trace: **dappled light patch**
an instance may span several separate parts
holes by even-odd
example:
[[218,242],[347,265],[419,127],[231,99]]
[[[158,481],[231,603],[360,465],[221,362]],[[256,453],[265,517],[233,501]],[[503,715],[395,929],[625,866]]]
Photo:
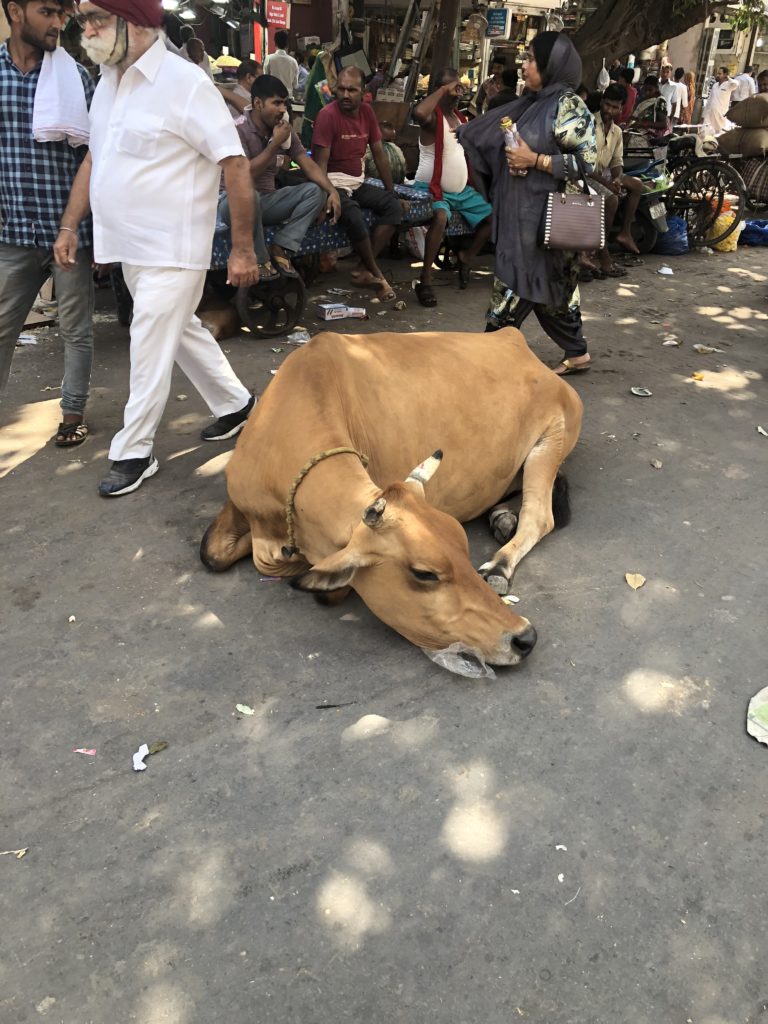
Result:
[[182,449],[167,456],[165,461],[169,462],[193,453],[199,450],[200,445],[195,446]]
[[343,731],[341,739],[345,743],[354,742],[385,734],[389,731],[391,724],[390,720],[377,714],[370,714],[362,717]]
[[322,885],[317,895],[316,910],[321,920],[329,928],[335,941],[342,947],[351,950],[359,947],[362,939],[369,934],[381,934],[390,926],[391,920],[389,912],[382,904],[375,903],[368,894],[366,886],[360,879],[333,870],[329,877]]
[[359,838],[352,841],[346,851],[345,856],[347,863],[361,874],[368,875],[391,875],[394,871],[394,864],[388,850],[378,842],[369,839]]
[[680,715],[691,706],[698,706],[705,709],[709,707],[710,693],[711,689],[708,680],[697,681],[687,676],[678,678],[653,669],[639,668],[630,672],[625,678],[623,687],[625,695],[632,704],[643,712],[652,713],[666,712]]
[[754,371],[744,371],[731,367],[726,367],[716,370],[701,369],[696,371],[698,376],[686,378],[686,383],[690,384],[701,390],[714,390],[722,392],[737,400],[750,400],[757,397],[753,391],[748,390],[756,380],[762,380],[762,376]]
[[223,849],[213,849],[206,852],[195,850],[195,866],[186,871],[181,871],[177,876],[175,905],[187,916],[189,925],[200,926],[209,926],[215,924],[226,912],[234,898],[231,883],[231,871]]
[[466,862],[481,863],[493,860],[503,852],[507,837],[507,826],[496,806],[487,796],[494,786],[495,777],[492,769],[483,761],[479,759],[450,772],[451,782],[456,798],[456,803],[447,815],[441,834],[441,841],[455,857]]
[[135,1018],[145,1024],[188,1024],[193,1020],[194,1002],[181,986],[165,982],[159,982],[151,985],[143,992],[139,1001]]
[[3,427],[0,433],[0,478],[5,476],[39,452],[45,445],[56,430],[60,414],[59,400],[55,398],[25,405],[20,408],[15,421]]
[[759,283],[765,282],[768,278],[768,275],[750,270],[744,267],[733,266],[727,268],[727,272],[733,274],[740,276]]
[[450,811],[442,829],[441,839],[453,855],[463,861],[479,863],[495,860],[503,851],[507,836],[506,827],[495,807],[489,800],[474,800],[459,803]]

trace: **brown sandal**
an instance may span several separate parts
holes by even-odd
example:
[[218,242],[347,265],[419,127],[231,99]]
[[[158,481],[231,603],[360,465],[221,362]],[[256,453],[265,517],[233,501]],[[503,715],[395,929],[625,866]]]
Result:
[[89,434],[88,426],[84,422],[74,423],[67,423],[61,422],[58,427],[54,440],[55,447],[65,448],[74,447],[83,443],[87,438]]

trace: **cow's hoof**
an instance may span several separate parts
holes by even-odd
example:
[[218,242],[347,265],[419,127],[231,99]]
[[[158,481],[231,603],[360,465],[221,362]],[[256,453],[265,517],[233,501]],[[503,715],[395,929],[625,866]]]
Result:
[[504,576],[492,574],[486,577],[486,581],[495,592],[501,596],[505,596],[509,592],[510,583]]
[[507,509],[501,509],[490,513],[489,522],[493,537],[500,546],[506,544],[515,534],[518,524],[518,515]]

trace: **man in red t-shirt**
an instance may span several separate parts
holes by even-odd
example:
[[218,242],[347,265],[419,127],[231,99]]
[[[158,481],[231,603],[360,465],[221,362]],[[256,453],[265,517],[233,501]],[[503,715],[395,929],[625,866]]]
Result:
[[[351,67],[339,72],[335,91],[336,99],[321,110],[315,120],[312,141],[312,157],[338,191],[341,202],[340,222],[344,227],[353,247],[360,257],[362,267],[351,275],[357,284],[374,286],[381,300],[394,299],[394,293],[377,264],[375,258],[389,240],[403,217],[402,205],[394,191],[390,168],[382,143],[381,132],[371,105],[362,103],[364,78],[359,68]],[[384,189],[364,183],[364,156],[369,144]],[[370,236],[362,215],[362,208],[373,210],[378,221]]]

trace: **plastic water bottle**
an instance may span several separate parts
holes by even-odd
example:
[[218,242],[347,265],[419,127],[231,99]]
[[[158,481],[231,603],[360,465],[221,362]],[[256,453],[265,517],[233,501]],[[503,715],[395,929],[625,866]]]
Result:
[[[515,149],[520,147],[521,142],[521,138],[517,130],[516,124],[512,122],[509,117],[503,117],[500,122],[500,128],[504,135],[505,147]],[[515,170],[510,169],[510,174],[517,176],[524,176],[528,174],[527,169]]]

